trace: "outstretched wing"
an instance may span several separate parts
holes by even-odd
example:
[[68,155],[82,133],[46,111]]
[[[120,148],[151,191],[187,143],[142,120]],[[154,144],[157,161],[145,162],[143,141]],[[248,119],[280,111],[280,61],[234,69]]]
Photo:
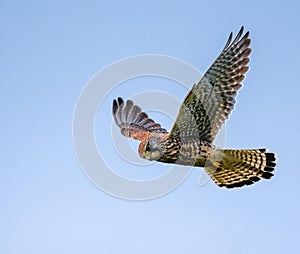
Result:
[[151,119],[150,119],[146,113],[142,112],[140,107],[133,104],[132,100],[127,100],[126,105],[123,100],[123,99],[119,97],[113,101],[113,105],[112,110],[114,119],[116,123],[120,128],[123,135],[127,137],[131,137],[138,140],[144,140],[146,136],[151,132],[163,133],[167,133],[166,129],[162,128],[160,124],[156,123]]
[[250,46],[249,31],[242,37],[244,28],[242,27],[236,37],[231,43],[233,33],[231,33],[223,50],[199,82],[195,84],[186,97],[179,110],[179,114],[169,135],[180,135],[181,139],[189,136],[193,136],[207,141],[212,142],[226,120],[234,106],[237,90],[242,86],[241,81],[245,78],[244,74],[248,71],[249,67],[247,65],[250,61],[248,57],[251,52]]

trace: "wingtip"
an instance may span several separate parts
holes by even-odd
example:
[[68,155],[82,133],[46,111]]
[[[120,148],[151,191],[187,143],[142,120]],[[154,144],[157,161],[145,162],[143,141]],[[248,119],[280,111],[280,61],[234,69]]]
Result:
[[238,42],[243,34],[244,30],[244,26],[242,26],[239,31],[232,43],[232,45]]
[[124,104],[124,100],[120,97],[117,98],[119,106],[122,106],[120,105]]
[[244,31],[244,25],[242,25],[239,32],[240,33],[242,34]]
[[223,49],[224,50],[230,45],[233,35],[233,33],[231,32],[225,45]]
[[[234,44],[238,42],[242,36],[244,32],[244,26],[241,26],[240,30],[239,31],[233,41],[232,42],[233,37],[233,33],[232,31],[229,35],[229,37],[225,45],[223,50],[224,50],[229,47],[229,46]],[[250,33],[248,30],[245,35],[244,34],[243,38],[248,38]]]
[[114,116],[115,117],[116,117],[118,110],[123,107],[124,103],[123,99],[121,97],[117,97],[117,98],[113,100],[112,107],[112,112]]
[[112,107],[112,111],[113,115],[115,115],[118,109],[118,104],[116,99],[114,99],[113,102]]

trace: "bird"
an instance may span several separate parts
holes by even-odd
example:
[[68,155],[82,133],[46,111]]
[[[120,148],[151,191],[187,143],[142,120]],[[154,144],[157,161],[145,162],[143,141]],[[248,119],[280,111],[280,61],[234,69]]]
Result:
[[249,38],[250,32],[244,33],[244,26],[242,26],[234,39],[232,31],[222,51],[200,80],[194,84],[182,103],[173,126],[169,132],[158,123],[151,119],[139,106],[134,104],[132,100],[125,101],[120,97],[113,100],[112,111],[114,120],[123,135],[141,141],[138,148],[139,156],[145,159],[166,163],[203,167],[215,184],[220,187],[225,187],[229,189],[251,185],[263,179],[270,179],[276,166],[276,157],[274,153],[268,152],[266,148],[254,149],[227,149],[219,147],[214,144],[215,138],[229,116],[234,107],[236,95],[242,84],[249,67],[251,49],[250,47],[251,39]]

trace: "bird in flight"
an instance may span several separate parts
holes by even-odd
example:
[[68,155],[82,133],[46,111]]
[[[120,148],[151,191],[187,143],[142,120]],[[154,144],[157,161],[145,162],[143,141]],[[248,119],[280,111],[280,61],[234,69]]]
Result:
[[243,26],[233,40],[231,32],[223,50],[198,83],[194,85],[185,98],[179,109],[178,115],[170,132],[154,121],[136,105],[130,100],[124,101],[120,97],[114,100],[112,109],[115,122],[120,128],[122,135],[141,141],[138,150],[139,155],[143,158],[160,162],[203,167],[208,174],[217,185],[221,187],[234,188],[252,184],[262,179],[269,179],[273,176],[272,172],[276,165],[275,155],[266,151],[266,149],[223,149],[214,145],[214,139],[234,107],[236,95],[248,70],[249,56],[251,52],[250,44],[249,31],[244,34]]

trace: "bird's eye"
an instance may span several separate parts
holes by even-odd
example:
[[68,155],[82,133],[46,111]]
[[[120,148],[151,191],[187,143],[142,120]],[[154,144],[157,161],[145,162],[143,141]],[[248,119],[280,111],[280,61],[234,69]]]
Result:
[[150,148],[149,141],[146,146],[146,147],[145,151],[149,152],[150,150]]

